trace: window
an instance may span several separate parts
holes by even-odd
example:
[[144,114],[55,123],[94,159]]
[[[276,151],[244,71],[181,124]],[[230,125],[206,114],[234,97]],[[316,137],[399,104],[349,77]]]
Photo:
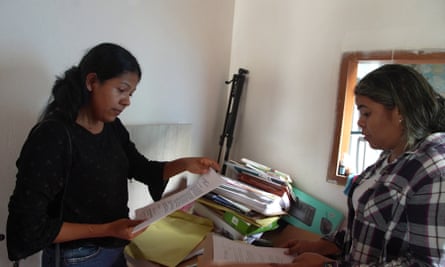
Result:
[[[418,66],[419,71],[424,65],[437,64],[445,65],[445,52],[429,51],[409,51],[400,50],[396,51],[355,52],[348,52],[343,54],[340,70],[339,86],[337,99],[336,122],[334,132],[334,136],[327,176],[327,181],[345,185],[347,177],[340,167],[340,162],[349,161],[350,168],[354,173],[358,173],[365,167],[373,163],[380,152],[372,150],[363,139],[356,124],[357,119],[354,115],[355,108],[353,91],[358,79],[361,77],[363,69],[369,69],[363,72],[365,73],[383,64],[393,63],[404,64],[413,64]],[[445,66],[439,76],[445,78]],[[440,92],[445,94],[445,91]]]

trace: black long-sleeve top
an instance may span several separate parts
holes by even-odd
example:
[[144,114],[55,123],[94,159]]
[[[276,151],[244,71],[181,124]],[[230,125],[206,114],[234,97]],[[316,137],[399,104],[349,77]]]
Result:
[[[100,224],[110,222],[120,218],[127,218],[129,210],[127,206],[128,196],[127,179],[133,178],[147,185],[154,201],[160,199],[166,185],[163,176],[164,162],[150,161],[138,152],[127,131],[118,118],[113,123],[105,123],[102,133],[93,134],[77,124],[66,125],[59,121],[51,120],[42,123],[31,132],[24,145],[16,164],[18,169],[16,186],[9,202],[9,213],[7,225],[7,237],[8,255],[11,260],[19,259],[34,253],[51,244],[59,232],[63,222]],[[77,247],[88,243],[108,247],[124,246],[128,241],[110,237],[100,238],[78,240],[62,243],[62,247]],[[62,198],[63,200],[62,212],[63,220],[59,219]]]

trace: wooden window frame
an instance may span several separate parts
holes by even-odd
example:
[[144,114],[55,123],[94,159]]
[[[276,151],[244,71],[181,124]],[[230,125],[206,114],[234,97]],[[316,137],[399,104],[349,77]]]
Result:
[[445,64],[445,51],[412,50],[390,50],[386,51],[354,52],[345,52],[342,56],[339,79],[336,114],[336,121],[334,131],[334,136],[330,159],[327,172],[327,181],[342,185],[346,183],[347,177],[337,173],[339,163],[343,154],[349,152],[351,129],[353,121],[352,115],[354,108],[354,89],[356,85],[357,67],[359,63],[364,62],[386,64],[392,63],[405,64]]

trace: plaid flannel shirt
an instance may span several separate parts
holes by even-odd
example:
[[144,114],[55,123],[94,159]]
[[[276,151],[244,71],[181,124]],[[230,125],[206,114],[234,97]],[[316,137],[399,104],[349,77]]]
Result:
[[375,172],[384,161],[388,160],[389,152],[383,152],[377,162],[365,170],[354,182],[349,193],[348,204],[349,208],[348,225],[343,244],[343,249],[345,266],[445,266],[445,133],[434,133],[382,169],[375,185],[369,188],[360,198],[356,214],[352,206],[351,197],[355,189],[363,181],[375,176]]

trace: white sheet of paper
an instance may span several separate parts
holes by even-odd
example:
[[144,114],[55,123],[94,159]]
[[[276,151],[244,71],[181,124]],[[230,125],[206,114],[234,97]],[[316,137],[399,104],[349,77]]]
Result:
[[135,210],[135,219],[145,220],[133,228],[133,233],[138,231],[146,227],[152,223],[166,216],[192,202],[211,191],[226,181],[211,168],[210,171],[199,178],[195,183],[178,193],[169,196],[139,209]]
[[248,244],[242,242],[231,240],[221,236],[213,234],[213,262],[224,262],[247,263],[291,263],[295,257],[283,253],[288,249],[285,248],[259,247]]

